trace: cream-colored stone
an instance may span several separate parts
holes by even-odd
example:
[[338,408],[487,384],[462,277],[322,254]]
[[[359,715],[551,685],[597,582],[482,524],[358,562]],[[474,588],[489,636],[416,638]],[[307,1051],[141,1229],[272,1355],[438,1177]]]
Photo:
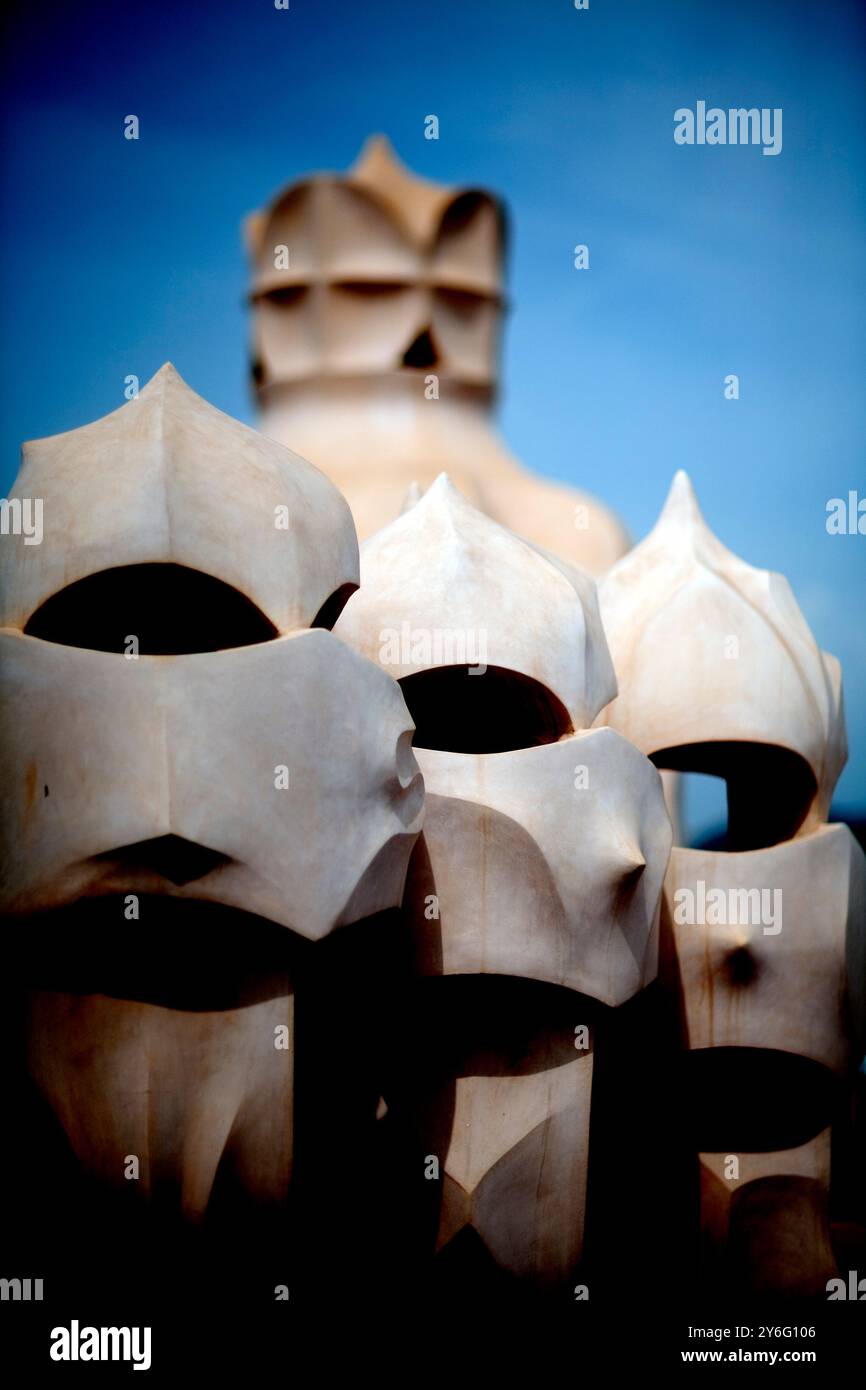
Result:
[[570,1276],[580,1262],[583,1249],[593,1057],[590,1051],[554,1067],[520,1075],[467,1075],[455,1080],[451,1137],[446,1159],[437,1249],[443,1249],[467,1224],[475,1229],[499,1266],[517,1277],[544,1285],[559,1285]]
[[[846,825],[825,825],[809,835],[765,849],[733,854],[674,847],[664,887],[664,918],[673,946],[664,973],[683,1011],[686,1041],[689,1048],[738,1047],[774,1049],[812,1059],[839,1073],[861,1060],[866,1043],[866,857]],[[683,921],[693,905],[698,922]],[[723,910],[728,921],[715,921]]]
[[[295,1118],[294,978],[287,959],[304,962],[303,988],[309,988],[311,964],[345,937],[332,929],[370,917],[399,906],[408,858],[422,820],[423,784],[411,748],[412,723],[397,684],[326,631],[309,630],[327,599],[358,584],[358,546],[348,507],[330,482],[308,463],[209,407],[166,366],[135,401],[89,427],[27,446],[17,491],[44,500],[44,538],[41,547],[3,546],[6,629],[0,631],[0,739],[10,755],[0,806],[0,906],[30,954],[21,977],[28,1075],[52,1111],[78,1163],[97,1184],[156,1202],[164,1213],[197,1222],[213,1209],[215,1185],[253,1199],[258,1213],[285,1201],[292,1178]],[[269,621],[220,638],[222,614],[198,613],[185,594],[183,639],[203,646],[179,647],[171,605],[185,567],[232,586]],[[91,619],[84,602],[26,636],[20,631],[44,602],[107,570],[108,583]],[[157,646],[99,647],[106,635],[125,634],[129,599]],[[151,565],[128,591],[111,571]]]
[[134,399],[102,419],[69,432],[23,445],[21,469],[10,496],[42,499],[44,536],[41,545],[4,544],[0,552],[0,626],[22,628],[45,600],[76,581],[117,566],[169,563],[197,569],[235,588],[251,600],[280,632],[310,626],[324,603],[338,590],[358,583],[357,540],[348,506],[332,483],[310,463],[211,406],[189,388],[167,363]]
[[[737,1153],[733,1155],[729,1152],[700,1153],[700,1164],[720,1187],[719,1192],[727,1194],[727,1201],[713,1212],[713,1222],[723,1213],[724,1219],[722,1225],[712,1227],[710,1234],[726,1239],[731,1196],[740,1188],[754,1181],[769,1177],[790,1176],[817,1180],[826,1188],[830,1188],[831,1134],[828,1126],[806,1142],[793,1148],[779,1151]],[[738,1160],[738,1172],[736,1177],[727,1176],[732,1155]]]
[[[541,747],[500,754],[470,756],[417,748],[427,790],[425,829],[411,863],[406,889],[406,908],[412,924],[421,974],[503,974],[563,985],[613,1006],[625,1001],[656,977],[660,894],[672,840],[659,774],[641,754],[611,730],[593,730]],[[434,896],[439,918],[430,920],[430,896]]]
[[362,547],[362,587],[349,601],[335,626],[335,632],[362,654],[379,663],[397,679],[437,667],[462,664],[501,668],[530,678],[558,697],[576,729],[589,726],[598,711],[614,696],[616,684],[600,618],[594,581],[587,575],[514,535],[476,509],[442,473],[424,495]]
[[738,1154],[739,1176],[729,1177],[731,1154],[701,1153],[701,1244],[704,1267],[717,1264],[740,1293],[797,1297],[826,1297],[827,1281],[839,1273],[830,1238],[828,1203],[831,1169],[831,1134],[829,1126],[800,1146],[785,1151]]
[[[2,801],[2,910],[22,914],[71,902],[85,894],[157,892],[221,903],[258,914],[314,940],[343,924],[400,904],[408,856],[420,827],[424,787],[411,748],[412,723],[397,685],[328,632],[314,630],[234,651],[130,660],[121,655],[68,648],[6,631],[0,637],[3,679],[0,737],[10,754]],[[184,882],[152,868],[136,847],[163,836],[175,836],[202,850],[203,865],[193,857]],[[278,786],[277,768],[288,768],[288,789]]]
[[253,267],[254,362],[263,430],[311,458],[335,480],[350,503],[361,537],[374,533],[397,515],[407,486],[414,478],[425,488],[446,468],[465,496],[504,525],[593,572],[602,571],[625,551],[629,540],[612,514],[595,499],[571,488],[531,476],[507,450],[494,429],[491,414],[496,394],[503,277],[504,215],[500,202],[482,190],[446,188],[415,177],[400,165],[385,139],[370,140],[357,164],[345,176],[320,175],[289,185],[261,212],[247,219],[245,236]]
[[[446,1248],[469,1225],[500,1268],[532,1282],[560,1287],[581,1261],[585,1209],[592,1057],[575,1039],[575,1026],[586,1023],[587,995],[611,1005],[629,998],[656,976],[660,892],[672,838],[659,774],[646,758],[613,731],[585,729],[614,691],[613,676],[592,579],[486,518],[441,475],[426,492],[412,486],[401,516],[361,546],[362,586],[343,611],[334,632],[403,680],[410,708],[409,683],[453,669],[475,668],[465,684],[435,685],[439,719],[417,721],[416,751],[427,789],[425,829],[410,863],[403,908],[413,935],[416,971],[439,989],[438,977],[459,976],[461,987],[495,977],[552,989],[545,1025],[528,1051],[516,1036],[508,1005],[485,1013],[483,990],[473,1012],[482,1059],[447,1057],[438,1086],[395,1099],[429,1124],[442,1165],[443,1188],[437,1247]],[[505,732],[509,752],[463,752],[469,699],[488,691],[490,722],[509,695],[492,681],[494,670],[531,683],[541,704],[551,694],[566,711],[572,734],[563,738],[528,721]],[[556,994],[575,1000],[563,1031]],[[424,746],[426,734],[455,741]],[[451,1018],[447,992],[440,1007]]]
[[[79,1163],[98,1183],[176,1206],[185,1220],[200,1221],[209,1206],[218,1169],[228,1167],[241,1189],[254,1193],[257,1203],[283,1201],[291,1183],[293,1150],[294,1000],[289,985],[284,993],[240,1007],[193,1011],[99,994],[81,995],[42,990],[32,995],[27,1012],[29,1074],[50,1105]],[[290,1047],[274,1047],[276,1028],[287,1028]],[[131,1156],[139,1161],[135,1178],[127,1176]]]
[[796,753],[810,768],[815,780],[802,831],[813,829],[823,817],[846,756],[839,664],[820,652],[784,577],[747,565],[718,541],[703,520],[687,474],[678,472],[661,515],[651,533],[605,575],[598,586],[601,611],[619,685],[619,695],[597,721],[615,728],[648,755],[698,744],[745,743],[769,745]]

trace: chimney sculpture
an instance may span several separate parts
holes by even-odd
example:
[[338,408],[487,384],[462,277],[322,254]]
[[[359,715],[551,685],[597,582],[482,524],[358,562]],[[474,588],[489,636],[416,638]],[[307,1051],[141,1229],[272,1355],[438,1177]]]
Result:
[[[215,1190],[230,1187],[256,1208],[286,1201],[293,1169],[296,1001],[326,936],[351,955],[353,938],[372,922],[380,939],[401,900],[408,858],[421,823],[423,785],[411,747],[412,724],[397,684],[326,630],[358,579],[357,544],[349,509],[332,484],[309,463],[207,405],[166,365],[136,399],[94,424],[26,445],[14,494],[44,499],[44,544],[3,548],[0,725],[8,763],[0,814],[0,908],[25,949],[17,967],[25,998],[26,1073],[48,1103],[81,1168],[103,1187],[126,1187],[193,1222],[207,1215]],[[370,1078],[369,1121],[374,1130],[377,1093]]]
[[442,474],[409,510],[362,545],[362,589],[347,603],[334,632],[399,679],[416,726],[415,744],[427,791],[426,827],[413,855],[405,893],[418,973],[431,987],[421,995],[435,1018],[429,1055],[418,1057],[404,1093],[386,1097],[392,1106],[416,1108],[420,1154],[440,1165],[443,1185],[437,1247],[443,1248],[468,1227],[476,1233],[501,1270],[543,1286],[562,1287],[579,1266],[583,1242],[595,1017],[601,1004],[614,1010],[655,978],[660,895],[671,839],[659,775],[646,758],[614,731],[589,727],[617,690],[591,579],[484,517]]
[[713,1271],[754,1292],[821,1294],[836,1270],[829,1234],[830,1127],[840,1079],[849,1084],[866,1044],[866,858],[846,825],[824,823],[846,752],[840,669],[834,658],[820,652],[784,578],[753,568],[729,552],[706,527],[687,476],[679,472],[655,529],[603,578],[599,600],[621,691],[598,721],[628,738],[659,766],[725,776],[728,790],[727,850],[674,848],[665,882],[661,973],[683,1022],[686,1061],[684,1094],[693,1120],[693,1142],[700,1155],[705,1258]]
[[[399,167],[384,142],[373,142],[348,176],[304,179],[250,221],[257,384],[267,438],[211,408],[166,365],[133,402],[82,429],[27,444],[11,499],[41,499],[43,543],[5,535],[0,550],[0,731],[8,767],[0,801],[0,907],[6,927],[4,1075],[48,1113],[49,1152],[85,1176],[82,1205],[125,1192],[169,1231],[217,1230],[216,1263],[244,1266],[223,1231],[261,1229],[312,1300],[309,1261],[331,1282],[338,1248],[412,1253],[383,1277],[400,1281],[421,1248],[423,1270],[483,1270],[526,1296],[563,1292],[587,1267],[619,1295],[621,1249],[655,1272],[672,1226],[701,1223],[701,1278],[738,1291],[823,1295],[837,1269],[828,1217],[831,1136],[838,1105],[866,1043],[866,859],[847,827],[826,821],[847,750],[839,663],[818,648],[785,580],[735,558],[706,528],[686,474],[678,474],[656,528],[596,582],[587,574],[620,557],[626,541],[610,514],[576,492],[529,478],[507,454],[490,426],[501,302],[502,209],[488,194],[427,185]],[[726,850],[674,848],[660,777],[692,770],[726,777],[729,813]],[[655,1122],[666,1133],[665,1177],[631,1157]],[[661,1219],[632,1224],[651,1185]],[[671,1242],[670,1268],[686,1260],[691,1233]],[[281,439],[309,453],[346,492],[294,452]],[[367,537],[360,554],[349,502]]]
[[307,455],[335,481],[349,501],[362,539],[392,520],[413,480],[426,488],[443,468],[472,503],[501,523],[595,574],[623,554],[628,544],[623,528],[597,500],[564,486],[528,474],[507,451],[490,420],[497,389],[499,337],[503,308],[504,208],[484,190],[450,188],[419,179],[401,165],[384,137],[373,137],[347,175],[316,175],[288,185],[265,209],[247,218],[246,238],[252,264],[253,373],[263,431]]

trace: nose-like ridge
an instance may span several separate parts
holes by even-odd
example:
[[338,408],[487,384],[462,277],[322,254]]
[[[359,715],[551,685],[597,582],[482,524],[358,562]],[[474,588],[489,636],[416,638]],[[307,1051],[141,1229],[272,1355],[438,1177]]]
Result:
[[412,747],[412,730],[405,730],[398,737],[396,749],[396,775],[391,781],[391,797],[394,808],[405,826],[414,829],[420,828],[425,798],[425,788],[423,776]]
[[133,870],[145,870],[155,873],[179,886],[204,877],[214,870],[230,862],[229,856],[179,836],[168,834],[109,850],[95,857],[98,862],[107,862]]
[[636,884],[648,866],[641,848],[636,844],[619,842],[612,851],[609,866],[609,871],[613,879],[621,883],[629,885]]

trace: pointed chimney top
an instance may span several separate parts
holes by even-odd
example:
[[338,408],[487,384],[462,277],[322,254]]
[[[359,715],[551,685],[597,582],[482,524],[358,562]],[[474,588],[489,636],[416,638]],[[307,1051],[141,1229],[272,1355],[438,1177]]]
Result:
[[425,240],[438,222],[445,207],[454,197],[456,189],[416,176],[400,161],[387,137],[381,133],[368,137],[348,175],[349,181],[363,188],[386,203],[392,216],[402,224],[414,239]]
[[672,523],[678,525],[705,525],[694,487],[686,470],[679,469],[675,473],[667,496],[656,525]]

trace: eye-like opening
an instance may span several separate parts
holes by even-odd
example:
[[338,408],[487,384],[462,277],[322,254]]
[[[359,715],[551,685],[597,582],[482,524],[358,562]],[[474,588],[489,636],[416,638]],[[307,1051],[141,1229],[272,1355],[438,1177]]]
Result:
[[409,282],[401,280],[387,281],[359,280],[337,280],[332,282],[335,289],[359,296],[379,296],[393,294],[411,287]]
[[138,654],[161,655],[210,652],[267,642],[279,636],[275,626],[250,599],[232,586],[201,571],[173,563],[146,563],[106,569],[72,583],[47,599],[29,619],[23,631],[29,636],[64,645],[108,652],[129,651],[129,638],[136,638]]
[[416,747],[461,753],[496,753],[553,743],[574,730],[564,706],[553,693],[536,680],[513,671],[493,666],[482,669],[465,664],[444,666],[406,676],[400,682],[404,697],[416,727],[413,743]]
[[466,316],[483,307],[492,301],[496,302],[498,297],[482,292],[458,288],[454,286],[436,285],[436,293],[438,298],[456,313]]
[[263,292],[256,297],[278,307],[289,307],[298,303],[309,293],[309,286],[300,284],[275,287]]
[[346,583],[333,592],[324,602],[310,625],[313,628],[332,630],[348,600],[357,590],[357,584],[351,583]]
[[778,1050],[743,1047],[700,1048],[687,1053],[683,1064],[683,1102],[694,1147],[700,1152],[774,1152],[798,1147],[830,1125],[838,1099],[838,1083],[831,1070],[814,1060]]
[[693,744],[659,750],[650,756],[658,768],[719,778],[727,785],[727,824],[717,835],[696,837],[698,846],[729,852],[766,848],[792,838],[803,823],[817,791],[815,776],[806,761],[793,751],[776,745],[741,741],[718,741]]

